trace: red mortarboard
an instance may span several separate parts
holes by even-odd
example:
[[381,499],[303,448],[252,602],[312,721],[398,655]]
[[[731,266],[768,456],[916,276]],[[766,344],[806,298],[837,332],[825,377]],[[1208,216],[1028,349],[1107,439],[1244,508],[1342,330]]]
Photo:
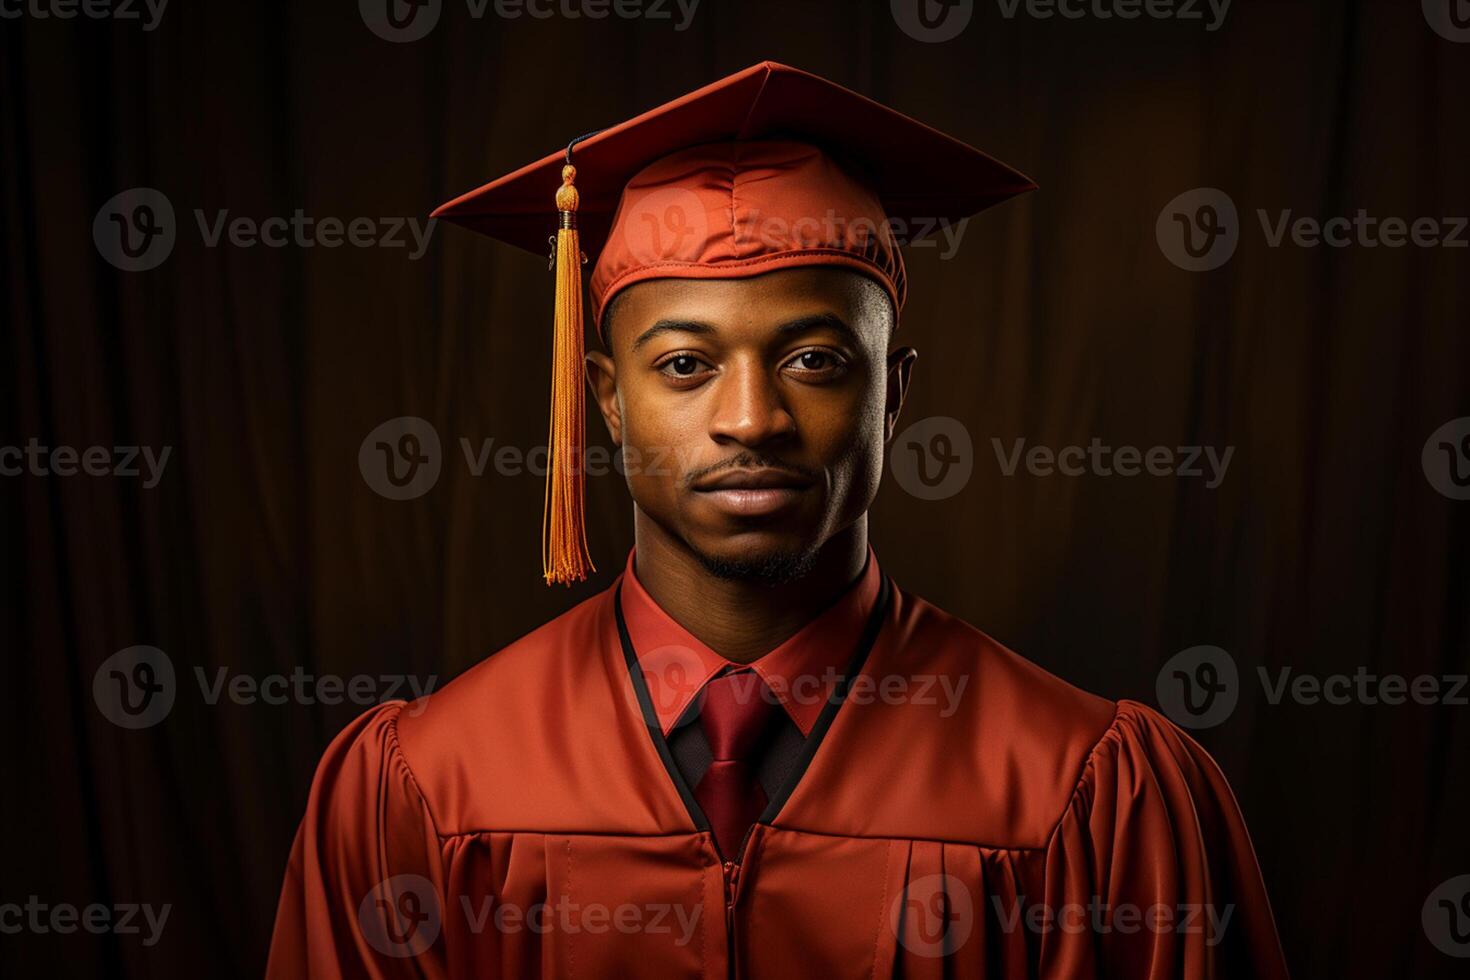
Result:
[[548,583],[582,580],[591,564],[585,544],[581,455],[584,424],[580,255],[596,256],[590,283],[594,322],[600,331],[607,304],[624,287],[651,278],[742,278],[800,265],[840,265],[865,273],[885,288],[898,312],[903,304],[906,280],[895,229],[933,229],[1036,187],[1029,179],[968,145],[826,79],[773,62],[763,62],[595,134],[438,207],[433,213],[513,245],[544,254],[552,237],[557,269],[550,459],[543,529],[543,572]]

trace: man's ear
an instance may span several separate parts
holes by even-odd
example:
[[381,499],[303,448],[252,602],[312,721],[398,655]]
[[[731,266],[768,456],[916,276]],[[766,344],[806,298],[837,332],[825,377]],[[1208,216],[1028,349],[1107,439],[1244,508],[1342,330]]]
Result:
[[593,397],[603,417],[613,443],[618,447],[622,447],[621,417],[616,385],[616,365],[611,357],[600,351],[586,353],[585,364],[586,377]]
[[885,403],[885,443],[891,440],[909,387],[912,369],[918,355],[917,349],[910,347],[901,347],[888,354],[887,381]]

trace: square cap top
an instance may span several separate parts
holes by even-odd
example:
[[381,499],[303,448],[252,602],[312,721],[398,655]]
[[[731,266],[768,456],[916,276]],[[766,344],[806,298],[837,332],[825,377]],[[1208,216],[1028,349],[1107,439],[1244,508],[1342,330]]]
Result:
[[576,220],[583,250],[596,261],[591,284],[595,324],[615,292],[633,283],[653,277],[738,278],[789,265],[821,263],[852,266],[877,278],[900,308],[904,293],[902,261],[891,229],[928,229],[959,220],[1037,186],[1024,175],[963,142],[829,80],[766,60],[594,134],[441,205],[433,214],[543,256],[557,225],[555,198],[565,164],[575,163]]

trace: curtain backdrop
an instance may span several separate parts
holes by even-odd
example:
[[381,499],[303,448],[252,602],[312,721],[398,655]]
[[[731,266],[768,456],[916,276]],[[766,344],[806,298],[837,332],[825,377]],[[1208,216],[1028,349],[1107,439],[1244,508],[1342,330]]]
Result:
[[[703,1],[685,28],[673,2],[667,18],[508,17],[450,0],[423,39],[390,43],[369,27],[373,3],[170,3],[157,21],[36,16],[34,0],[0,25],[3,425],[4,477],[5,782],[0,902],[172,908],[154,943],[140,911],[134,933],[27,929],[0,942],[0,972],[8,976],[259,976],[289,846],[320,751],[362,706],[315,683],[329,676],[381,697],[448,679],[611,581],[631,547],[630,499],[616,472],[588,479],[595,580],[571,590],[545,588],[538,570],[542,481],[512,459],[545,442],[551,286],[544,260],[442,225],[418,246],[412,230],[436,204],[599,128],[767,57],[823,74],[983,148],[1036,178],[1042,190],[971,221],[956,245],[908,249],[911,292],[899,339],[921,350],[903,426],[938,416],[970,440],[968,483],[941,499],[925,500],[888,474],[870,520],[875,552],[896,581],[1083,688],[1157,704],[1180,651],[1218,646],[1238,669],[1233,712],[1195,735],[1223,766],[1248,819],[1292,967],[1299,977],[1456,976],[1420,916],[1434,889],[1470,869],[1470,707],[1387,703],[1352,690],[1342,705],[1277,690],[1280,677],[1450,676],[1470,670],[1470,502],[1454,499],[1453,449],[1430,434],[1470,412],[1470,249],[1439,245],[1299,245],[1289,225],[1299,218],[1433,219],[1446,239],[1470,208],[1465,113],[1470,47],[1441,35],[1417,2],[1238,0],[1214,31],[1207,20],[1040,17],[982,0],[959,37],[932,43],[898,26],[904,3]],[[1230,462],[1217,486],[1207,476],[1066,474],[1008,460],[1035,447],[1208,447]],[[374,470],[376,427],[403,416],[422,418],[439,440],[432,488],[402,501]],[[1176,213],[1206,222],[1199,188],[1218,188],[1235,208],[1233,257],[1208,272],[1165,243]],[[153,725],[103,707],[115,679],[163,683],[115,656],[139,646],[161,650],[174,674],[172,708]]]

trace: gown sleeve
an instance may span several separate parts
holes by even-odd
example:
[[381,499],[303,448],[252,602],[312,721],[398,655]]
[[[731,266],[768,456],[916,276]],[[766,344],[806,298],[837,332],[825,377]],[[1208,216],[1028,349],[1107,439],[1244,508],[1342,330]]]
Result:
[[335,738],[321,759],[310,790],[305,813],[293,844],[278,906],[266,974],[272,980],[431,977],[445,976],[438,938],[445,892],[436,827],[398,743],[397,722],[403,702],[389,702],[366,711]]
[[1125,700],[1085,765],[1078,787],[1048,846],[1046,858],[1046,906],[1054,921],[1041,937],[1042,976],[1126,978],[1130,980],[1275,980],[1288,976],[1264,884],[1239,807],[1222,773],[1203,748],[1152,709]]

